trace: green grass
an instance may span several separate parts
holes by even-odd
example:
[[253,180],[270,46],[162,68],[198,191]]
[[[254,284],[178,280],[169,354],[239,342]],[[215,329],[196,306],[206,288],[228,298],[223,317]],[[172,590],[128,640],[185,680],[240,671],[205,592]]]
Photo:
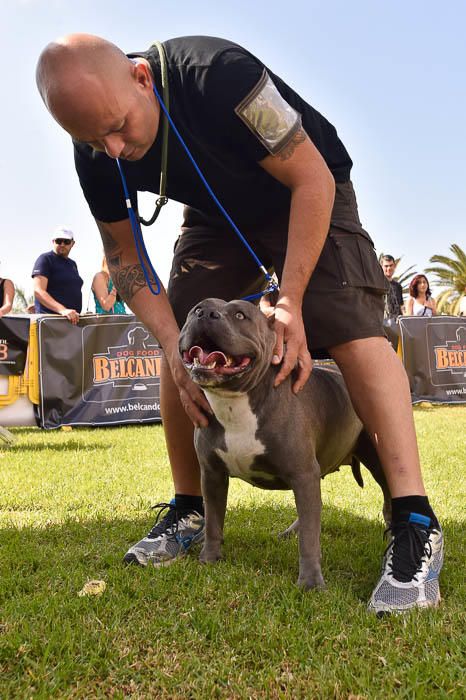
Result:
[[[326,591],[304,593],[297,589],[297,542],[277,539],[276,534],[295,518],[291,492],[262,492],[234,479],[231,483],[225,534],[225,559],[216,566],[201,566],[194,555],[162,571],[122,566],[121,559],[128,546],[141,537],[151,523],[150,504],[172,497],[169,474],[161,427],[150,426],[46,432],[35,429],[14,429],[17,443],[0,451],[0,698],[348,698],[465,698],[465,517],[466,407],[415,408],[415,413],[427,489],[444,527],[448,550],[441,580],[443,599],[441,608],[383,620],[367,615],[366,603],[378,575],[383,545],[380,493],[368,474],[361,491],[346,468],[323,481],[323,571],[327,584]],[[78,597],[78,592],[88,579],[104,579],[108,587],[102,597]]]

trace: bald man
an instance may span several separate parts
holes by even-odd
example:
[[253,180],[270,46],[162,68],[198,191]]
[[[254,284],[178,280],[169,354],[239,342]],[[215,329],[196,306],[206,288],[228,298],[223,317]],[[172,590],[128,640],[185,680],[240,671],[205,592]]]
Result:
[[[420,468],[407,378],[382,329],[386,283],[370,238],[360,221],[350,175],[352,162],[334,127],[256,57],[231,41],[209,37],[183,37],[162,43],[168,71],[171,117],[220,200],[267,267],[274,270],[281,283],[274,314],[277,339],[273,362],[279,366],[277,385],[296,367],[293,389],[299,392],[311,372],[311,355],[331,354],[343,373],[356,410],[373,439],[385,471],[392,497],[391,537],[380,578],[371,597],[368,609],[380,613],[437,605],[440,599],[438,577],[442,562],[443,542],[441,529],[425,493]],[[125,562],[158,566],[170,563],[203,537],[203,508],[197,463],[193,445],[193,425],[204,427],[212,414],[203,392],[191,382],[178,355],[178,335],[190,307],[207,296],[234,299],[263,288],[264,278],[206,191],[172,130],[169,131],[167,196],[185,204],[183,228],[175,250],[168,289],[156,297],[148,290],[138,258],[115,158],[121,159],[134,208],[139,190],[159,191],[161,160],[161,108],[152,86],[162,95],[160,54],[156,47],[127,55],[102,38],[82,34],[66,36],[46,47],[37,65],[37,85],[51,116],[73,137],[76,167],[83,191],[101,233],[113,281],[132,310],[159,340],[165,352],[161,383],[161,407],[176,496],[164,509],[150,533],[127,551]]]

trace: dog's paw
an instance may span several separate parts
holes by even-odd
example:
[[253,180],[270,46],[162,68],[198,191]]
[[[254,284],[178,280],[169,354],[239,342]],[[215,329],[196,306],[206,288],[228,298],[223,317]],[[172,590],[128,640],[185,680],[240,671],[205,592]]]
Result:
[[206,564],[213,564],[217,562],[222,559],[222,555],[220,550],[207,550],[204,548],[201,552],[199,558],[199,562]]
[[297,586],[303,590],[320,589],[324,589],[326,586],[325,582],[321,573],[304,576],[300,575],[297,582]]

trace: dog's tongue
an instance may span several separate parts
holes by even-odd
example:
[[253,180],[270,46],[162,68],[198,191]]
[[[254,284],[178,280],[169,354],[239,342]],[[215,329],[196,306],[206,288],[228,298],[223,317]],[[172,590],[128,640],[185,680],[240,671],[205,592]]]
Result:
[[207,353],[199,346],[193,346],[189,351],[189,358],[193,361],[196,357],[202,365],[207,365],[215,362],[216,364],[223,365],[227,364],[227,358],[225,354],[220,351],[216,351]]

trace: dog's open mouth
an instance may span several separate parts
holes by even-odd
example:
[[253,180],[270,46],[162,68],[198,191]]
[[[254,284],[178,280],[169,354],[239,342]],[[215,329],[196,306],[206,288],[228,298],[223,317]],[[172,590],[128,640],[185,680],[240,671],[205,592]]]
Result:
[[187,351],[183,352],[183,361],[188,370],[200,370],[222,375],[234,375],[244,371],[250,366],[253,359],[251,356],[245,355],[234,356],[225,353],[219,350],[207,351],[196,344]]

